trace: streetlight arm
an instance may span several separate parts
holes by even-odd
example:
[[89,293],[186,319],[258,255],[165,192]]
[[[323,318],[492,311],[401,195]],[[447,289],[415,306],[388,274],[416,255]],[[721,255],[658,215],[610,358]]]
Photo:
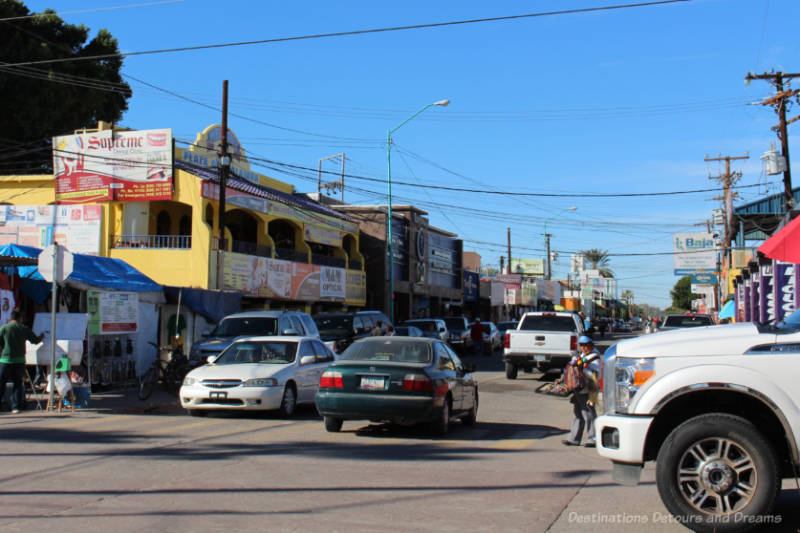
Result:
[[426,105],[416,112],[410,116],[400,124],[394,128],[389,130],[388,133],[389,137],[393,133],[399,129],[404,125],[433,105],[435,105],[434,102]]

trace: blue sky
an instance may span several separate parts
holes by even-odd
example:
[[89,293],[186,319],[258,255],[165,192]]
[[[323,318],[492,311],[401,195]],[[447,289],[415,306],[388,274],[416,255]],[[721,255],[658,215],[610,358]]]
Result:
[[[230,111],[262,123],[231,117],[228,123],[250,155],[316,169],[320,158],[344,151],[348,173],[375,178],[386,178],[386,133],[424,105],[447,97],[449,108],[431,108],[395,133],[391,174],[396,181],[491,190],[549,193],[620,193],[691,190],[711,187],[708,174],[718,174],[723,166],[703,161],[704,156],[751,154],[750,160],[733,164],[744,173],[741,184],[774,183],[768,186],[740,190],[739,204],[782,189],[776,177],[763,175],[759,157],[776,138],[770,127],[778,122],[771,109],[751,104],[774,92],[767,82],[744,83],[748,71],[800,72],[800,42],[795,34],[800,5],[796,0],[694,0],[684,3],[344,37],[297,41],[125,58],[123,73],[213,106],[220,106],[222,79],[229,79]],[[644,198],[528,198],[440,191],[395,185],[394,203],[414,203],[429,211],[431,222],[465,238],[465,250],[479,251],[485,264],[497,265],[506,241],[506,227],[512,227],[512,257],[543,257],[543,227],[546,219],[553,249],[561,251],[553,276],[566,278],[570,252],[590,248],[608,249],[621,290],[633,290],[636,301],[666,307],[674,281],[671,256],[624,257],[612,254],[670,252],[672,234],[703,231],[714,207],[713,193]],[[87,25],[93,32],[107,27],[125,52],[628,4],[624,1],[574,0],[422,2],[187,1],[62,15],[67,21]],[[219,113],[129,80],[135,94],[121,124],[137,129],[172,128],[176,138],[189,141],[208,124],[219,122]],[[122,0],[36,1],[25,2],[33,12],[48,8],[61,12],[145,3]],[[346,190],[344,199],[351,203],[386,203],[384,184],[350,179],[348,185],[373,192]],[[301,192],[316,191],[316,177],[303,179],[256,166],[255,170],[291,183]],[[799,132],[790,126],[790,154],[800,154]]]

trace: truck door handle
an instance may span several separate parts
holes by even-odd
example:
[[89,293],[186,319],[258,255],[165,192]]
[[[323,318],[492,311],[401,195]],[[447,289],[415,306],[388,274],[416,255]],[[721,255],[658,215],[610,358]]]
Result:
[[543,341],[545,340],[545,336],[537,336],[536,335],[535,340],[539,341]]

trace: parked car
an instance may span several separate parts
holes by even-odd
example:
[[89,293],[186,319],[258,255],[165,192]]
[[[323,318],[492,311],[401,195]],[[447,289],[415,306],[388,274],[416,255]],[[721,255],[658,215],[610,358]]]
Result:
[[452,419],[460,418],[464,424],[471,425],[476,422],[478,407],[478,386],[471,373],[476,368],[472,365],[464,365],[452,349],[444,342],[436,339],[397,337],[371,337],[354,342],[322,375],[316,399],[317,410],[324,418],[325,428],[331,432],[339,432],[344,420],[366,420],[410,425],[422,422],[430,423],[434,432],[440,435],[445,434]]
[[412,325],[418,327],[422,332],[424,337],[433,338],[447,342],[449,335],[444,319],[432,318],[430,319],[414,319],[405,321],[402,325]]
[[502,337],[504,336],[507,330],[512,330],[517,329],[518,321],[514,320],[515,321],[505,321],[497,323],[497,327]]
[[658,332],[693,327],[713,326],[714,322],[711,316],[706,314],[687,313],[683,314],[670,314],[665,317],[658,329]]
[[444,317],[443,319],[446,325],[449,335],[448,342],[453,349],[462,354],[469,353],[473,346],[473,342],[470,333],[470,327],[469,320],[463,316],[455,316],[453,317]]
[[210,356],[217,356],[237,338],[244,337],[282,335],[296,336],[319,337],[319,332],[315,323],[307,313],[295,311],[267,310],[269,311],[253,311],[237,313],[224,317],[213,331],[206,331],[202,332],[203,340],[192,343],[190,354],[190,359],[198,359],[205,361]]
[[[499,330],[495,324],[491,322],[483,322],[482,320],[481,324],[483,331],[483,350],[484,354],[491,355],[494,351],[503,348],[503,338]],[[474,324],[474,323],[470,324],[470,329]]]
[[243,339],[235,341],[218,356],[209,356],[209,363],[192,371],[185,377],[179,393],[181,405],[193,415],[202,416],[213,410],[278,410],[283,417],[291,417],[298,403],[313,403],[321,375],[335,358],[335,354],[317,338],[289,336],[269,336]]
[[418,328],[414,326],[406,326],[403,325],[395,327],[395,335],[398,336],[419,337],[423,337],[423,332]]
[[337,353],[344,351],[352,342],[366,336],[370,336],[376,324],[381,321],[381,330],[385,333],[387,327],[392,324],[383,312],[370,310],[342,313],[319,313],[313,317],[319,331],[320,338]]

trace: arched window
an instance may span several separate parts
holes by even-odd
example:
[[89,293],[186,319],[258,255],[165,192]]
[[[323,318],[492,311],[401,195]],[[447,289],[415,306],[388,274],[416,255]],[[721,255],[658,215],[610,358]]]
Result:
[[171,220],[169,214],[164,209],[157,215],[156,232],[157,235],[171,235]]
[[205,211],[205,222],[211,226],[213,227],[214,225],[214,210],[211,204],[207,204]]
[[191,235],[191,218],[187,215],[183,215],[179,222],[179,232],[178,230],[179,235]]

